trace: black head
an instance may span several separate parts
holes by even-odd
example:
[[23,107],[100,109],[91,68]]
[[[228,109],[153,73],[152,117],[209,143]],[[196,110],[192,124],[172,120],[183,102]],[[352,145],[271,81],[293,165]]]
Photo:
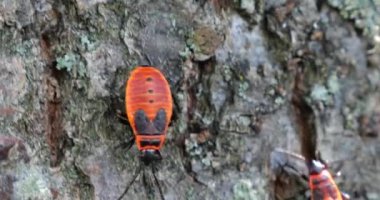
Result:
[[140,156],[141,161],[146,165],[148,165],[153,162],[156,161],[162,160],[162,157],[159,151],[157,150],[150,149],[146,150],[142,150]]

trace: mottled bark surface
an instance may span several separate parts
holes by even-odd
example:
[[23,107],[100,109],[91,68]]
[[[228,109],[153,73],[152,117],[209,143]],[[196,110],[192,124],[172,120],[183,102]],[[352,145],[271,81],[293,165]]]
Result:
[[[303,69],[302,97],[314,111],[317,129],[311,140],[324,159],[343,164],[341,168],[342,176],[337,179],[338,185],[355,199],[380,199],[380,145],[379,141],[380,121],[380,34],[380,0],[351,1],[347,0],[244,0],[236,1],[214,0],[162,0],[158,1],[106,0],[0,0],[0,199],[117,199],[140,165],[137,148],[133,147],[128,152],[115,146],[132,138],[131,128],[118,122],[117,113],[124,110],[124,91],[129,72],[137,65],[150,64],[159,67],[169,80],[175,103],[174,115],[162,153],[164,160],[158,166],[157,176],[166,199],[306,199],[309,194],[302,176],[305,166],[296,161],[289,162],[294,167],[282,166],[283,159],[270,157],[271,152],[277,147],[301,154],[300,136],[296,131],[292,113],[291,98],[296,70]],[[146,168],[145,177],[139,176],[126,195],[124,199],[138,199],[159,198],[151,172]]]

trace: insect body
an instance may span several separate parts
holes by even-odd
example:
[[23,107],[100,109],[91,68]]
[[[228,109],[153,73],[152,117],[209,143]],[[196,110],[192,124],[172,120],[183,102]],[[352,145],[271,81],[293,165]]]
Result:
[[325,165],[321,162],[319,161],[313,160],[309,162],[308,161],[309,177],[309,187],[311,191],[312,195],[312,197],[311,195],[312,200],[343,200],[345,196],[342,195],[334,180],[332,176]]
[[131,127],[132,127],[138,149],[142,152],[141,158],[142,158],[144,162],[149,162],[153,160],[161,158],[159,151],[164,144],[166,132],[172,115],[172,98],[170,88],[168,82],[159,70],[153,67],[137,67],[132,73],[127,83],[125,100],[126,104],[126,110]]
[[306,195],[304,188],[310,191],[311,195],[311,200],[349,200],[350,196],[345,193],[340,191],[334,180],[333,176],[329,171],[326,164],[321,160],[315,160],[307,161],[303,156],[281,149],[276,149],[271,153],[270,160],[271,170],[275,178],[274,183],[276,199],[290,199],[295,197],[293,196]]
[[[160,151],[165,141],[166,134],[172,114],[173,105],[170,87],[163,74],[156,68],[148,66],[137,66],[131,73],[127,83],[125,101],[127,117],[135,136],[128,143],[129,149],[133,144],[135,142],[140,153],[140,158],[144,165],[146,166],[150,165],[157,185],[159,189],[162,200],[163,198],[162,191],[158,184],[158,181],[154,173],[155,169],[154,161],[158,161],[162,159]],[[131,182],[119,198],[120,200],[125,195],[131,185],[142,170],[142,165],[137,170]]]

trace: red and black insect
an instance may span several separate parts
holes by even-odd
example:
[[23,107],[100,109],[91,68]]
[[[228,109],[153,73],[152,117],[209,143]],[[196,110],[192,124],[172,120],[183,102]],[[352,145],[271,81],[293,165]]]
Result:
[[155,170],[154,162],[162,160],[162,157],[160,151],[164,144],[167,130],[172,116],[173,104],[170,87],[168,82],[160,71],[154,67],[148,66],[137,66],[131,73],[126,85],[125,98],[125,102],[127,117],[135,136],[127,143],[128,150],[135,142],[140,153],[140,158],[143,163],[137,170],[132,180],[123,193],[119,198],[119,200],[126,194],[129,188],[133,183],[143,168],[143,166],[151,166],[155,181],[159,189],[161,198],[164,199],[160,186],[154,172]]
[[[302,156],[282,149],[275,149],[271,154],[271,169],[275,176],[286,173],[290,176],[294,175],[306,181],[311,194],[310,199],[313,200],[346,200],[350,199],[349,195],[342,193],[335,182],[333,175],[330,172],[327,166],[326,162],[320,159],[316,160],[308,161]],[[291,198],[288,195],[290,194],[285,194],[286,198]],[[300,192],[304,192],[301,189]],[[303,182],[301,181],[295,181],[298,182]],[[292,181],[286,180],[288,182]]]
[[311,199],[314,200],[342,200],[349,199],[349,196],[341,192],[335,182],[332,175],[331,174],[328,170],[326,164],[320,161],[316,160],[311,160],[313,161],[307,162],[307,164],[309,172],[309,187],[311,191]]

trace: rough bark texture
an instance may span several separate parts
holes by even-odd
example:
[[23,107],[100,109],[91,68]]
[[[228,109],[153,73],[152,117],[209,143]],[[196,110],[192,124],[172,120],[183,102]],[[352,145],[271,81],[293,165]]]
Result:
[[[282,165],[284,158],[270,154],[277,147],[301,154],[301,135],[297,132],[292,112],[291,99],[296,71],[303,69],[302,98],[312,107],[317,128],[310,139],[325,160],[341,162],[342,177],[337,178],[338,185],[354,199],[380,199],[380,88],[380,0],[242,0],[238,1],[216,0],[114,0],[0,0],[0,199],[117,199],[139,166],[138,152],[134,146],[129,152],[115,146],[132,137],[131,128],[118,122],[118,110],[124,111],[124,91],[129,72],[137,65],[150,64],[158,67],[168,77],[175,102],[174,115],[162,153],[164,160],[158,167],[157,176],[166,199],[306,199],[309,193],[302,175],[306,167],[294,160],[288,166]],[[151,172],[146,168],[144,178],[139,176],[126,195],[125,199],[159,198]]]

